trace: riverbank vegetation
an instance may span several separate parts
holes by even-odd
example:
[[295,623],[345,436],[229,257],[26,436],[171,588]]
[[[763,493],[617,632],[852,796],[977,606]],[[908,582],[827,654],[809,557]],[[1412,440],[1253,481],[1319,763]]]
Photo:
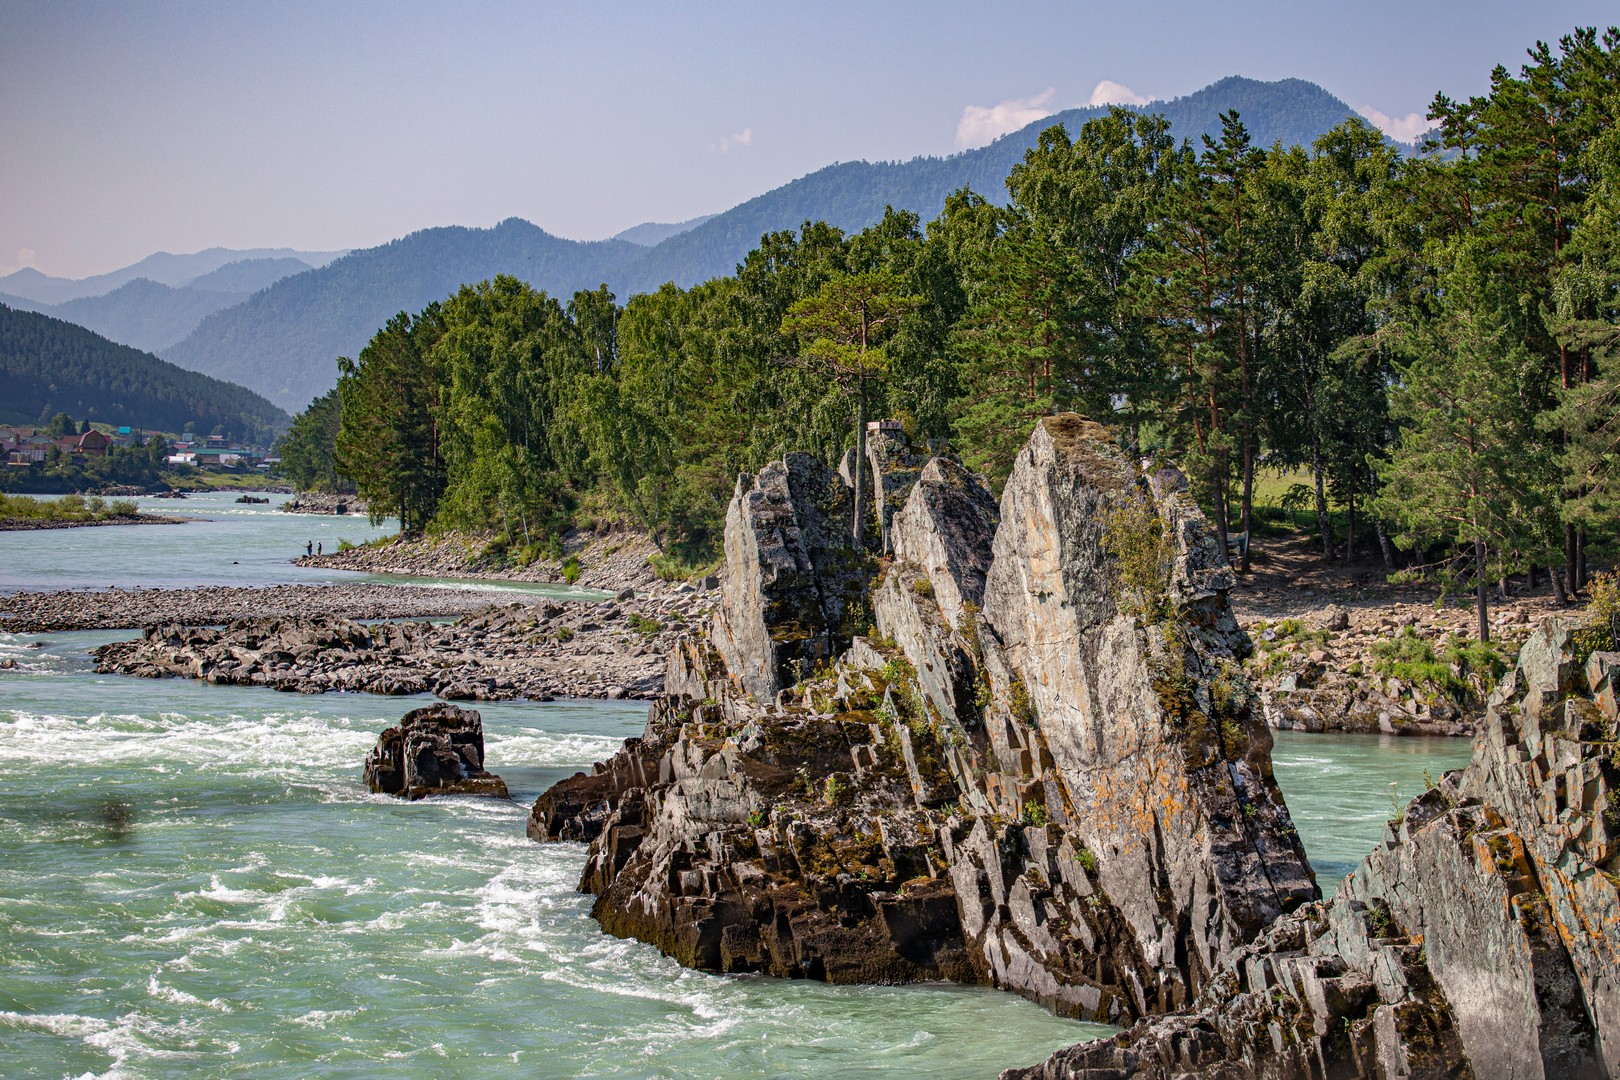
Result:
[[178,432],[189,424],[204,432],[217,428],[246,441],[268,441],[285,428],[288,418],[282,410],[246,388],[176,366],[146,352],[113,342],[81,326],[35,312],[15,310],[0,303],[0,423],[44,424],[44,418],[63,411],[100,423]]
[[0,494],[0,526],[15,525],[44,525],[70,523],[84,523],[136,517],[138,513],[137,504],[131,499],[104,499],[98,496],[84,497],[73,493],[56,499],[38,499],[27,496]]
[[[1488,93],[1462,102],[1437,95],[1429,112],[1436,125],[1419,153],[1405,158],[1370,125],[1350,120],[1306,147],[1255,147],[1236,112],[1198,146],[1179,141],[1161,118],[1118,108],[1073,133],[1054,126],[1008,176],[1005,207],[963,189],[928,223],[900,211],[851,236],[820,222],[765,236],[731,276],[631,297],[622,307],[605,288],[556,299],[505,276],[467,287],[416,314],[400,313],[342,368],[338,390],[300,418],[315,482],[352,481],[378,514],[398,513],[406,529],[496,529],[512,546],[535,547],[578,521],[629,517],[684,562],[713,558],[736,475],[792,449],[838,459],[860,414],[898,418],[912,438],[946,444],[999,485],[1036,416],[1073,409],[1113,424],[1136,453],[1180,462],[1222,536],[1256,529],[1256,485],[1266,468],[1304,474],[1295,502],[1313,516],[1326,559],[1374,549],[1390,571],[1476,588],[1484,637],[1485,585],[1515,573],[1548,574],[1562,597],[1584,587],[1588,562],[1614,549],[1620,413],[1620,32],[1610,28],[1535,47],[1517,74],[1498,68]],[[806,317],[870,292],[852,320]]]

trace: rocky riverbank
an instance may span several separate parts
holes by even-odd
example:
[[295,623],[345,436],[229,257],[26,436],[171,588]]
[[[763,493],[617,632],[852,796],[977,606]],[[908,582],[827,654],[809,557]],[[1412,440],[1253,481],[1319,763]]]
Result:
[[1569,625],[1550,619],[1532,632],[1513,671],[1494,692],[1467,769],[1448,774],[1391,819],[1382,842],[1327,902],[1312,903],[1279,919],[1216,974],[1190,1010],[1146,1020],[1115,1037],[1062,1050],[1041,1066],[1003,1073],[1004,1080],[1069,1080],[1086,1077],[1133,1077],[1149,1080],[1330,1076],[1434,1078],[1612,1077],[1620,1073],[1620,961],[1614,942],[1620,919],[1620,768],[1616,768],[1620,653],[1591,651]]
[[176,623],[191,626],[223,625],[250,616],[339,618],[361,620],[454,616],[487,608],[499,598],[495,594],[461,589],[372,584],[329,584],[252,587],[203,587],[191,589],[120,589],[25,592],[0,595],[0,630],[17,633],[104,629],[134,629]]
[[334,515],[365,514],[369,511],[367,502],[355,495],[344,495],[320,492],[299,492],[278,508],[281,512],[294,513]]
[[1534,624],[1569,611],[1558,604],[1544,575],[1538,589],[1518,586],[1510,597],[1491,600],[1491,644],[1479,646],[1472,597],[1437,598],[1433,586],[1389,583],[1382,565],[1327,562],[1304,537],[1266,538],[1255,552],[1254,573],[1239,579],[1231,595],[1234,613],[1256,648],[1244,667],[1262,695],[1263,712],[1273,728],[1321,732],[1472,736],[1485,712],[1487,699],[1496,679],[1508,671]]
[[27,531],[106,526],[146,525],[173,525],[186,524],[190,519],[182,517],[141,513],[134,513],[82,519],[56,519],[0,518],[0,531]]
[[363,545],[344,551],[297,559],[298,565],[401,575],[543,583],[566,583],[618,593],[629,588],[644,596],[696,591],[703,584],[660,580],[649,560],[660,551],[646,534],[627,529],[600,534],[577,529],[563,536],[561,557],[550,559],[540,558],[524,566],[513,565],[504,555],[492,553],[491,537],[456,534],[428,537],[399,537],[384,543]]
[[[489,605],[489,594],[481,595],[481,609],[448,625],[414,621],[366,625],[336,615],[257,615],[235,619],[222,629],[172,622],[149,626],[140,639],[103,646],[97,653],[98,671],[132,676],[193,678],[215,683],[260,686],[291,692],[360,691],[391,695],[432,693],[444,698],[472,700],[547,699],[555,697],[650,698],[662,691],[667,656],[684,628],[707,613],[702,600],[616,600],[603,603],[530,601]],[[396,593],[431,591],[383,586]],[[476,596],[458,590],[430,590]]]

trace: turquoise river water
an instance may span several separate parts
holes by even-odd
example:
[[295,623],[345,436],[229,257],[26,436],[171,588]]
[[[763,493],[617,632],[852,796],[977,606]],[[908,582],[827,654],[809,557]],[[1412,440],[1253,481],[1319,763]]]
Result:
[[[93,674],[88,651],[119,632],[0,636],[0,658],[18,662],[0,673],[0,1076],[459,1077],[986,1077],[1106,1029],[1059,1019],[1008,993],[942,985],[866,989],[683,971],[648,946],[604,936],[589,917],[589,898],[574,891],[585,858],[581,845],[534,845],[522,832],[527,804],[550,783],[605,756],[643,725],[645,706],[618,702],[503,703],[483,706],[489,763],[512,786],[513,803],[455,799],[405,804],[364,792],[358,766],[377,733],[418,701],[355,695],[302,696],[176,681],[153,682]],[[365,522],[237,513],[223,500],[208,525],[83,529],[19,534],[36,544],[20,568],[0,546],[0,588],[322,579],[283,564],[308,534],[367,539]],[[1327,890],[1375,843],[1392,803],[1421,791],[1425,776],[1465,762],[1465,742],[1283,735],[1277,739],[1276,772]],[[182,569],[162,552],[190,550]],[[194,501],[157,505],[197,511]]]

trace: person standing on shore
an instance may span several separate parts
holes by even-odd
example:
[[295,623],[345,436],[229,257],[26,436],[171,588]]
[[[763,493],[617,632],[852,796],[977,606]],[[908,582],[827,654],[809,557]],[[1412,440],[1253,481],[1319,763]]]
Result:
[[317,545],[317,555],[322,554],[322,549],[323,545]]
[[313,541],[306,541],[306,557],[307,557],[313,554]]

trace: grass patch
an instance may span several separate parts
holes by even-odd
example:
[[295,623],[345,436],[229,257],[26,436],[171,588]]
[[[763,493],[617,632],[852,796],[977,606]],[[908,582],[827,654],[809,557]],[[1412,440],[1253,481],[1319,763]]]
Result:
[[1160,516],[1151,498],[1139,492],[1133,492],[1128,498],[1106,509],[1102,516],[1102,547],[1114,560],[1117,574],[1125,590],[1125,607],[1145,619],[1153,619],[1168,609],[1166,592],[1174,549],[1167,525]]
[[1485,694],[1510,667],[1495,642],[1482,642],[1450,634],[1437,647],[1407,626],[1396,637],[1373,643],[1373,671],[1384,677],[1393,677],[1415,685],[1435,688],[1458,703],[1465,703],[1476,694],[1469,677],[1477,676]]
[[706,561],[689,561],[674,554],[664,553],[656,553],[648,556],[648,562],[655,575],[662,580],[671,581],[688,581],[703,577],[715,572],[723,561],[723,557]]
[[628,617],[627,622],[630,628],[638,633],[649,636],[658,633],[664,628],[662,623],[657,620],[647,617],[639,613],[631,613]]
[[107,500],[99,496],[65,495],[53,500],[43,500],[27,496],[0,494],[0,520],[38,523],[98,521],[131,516],[138,512],[137,504],[132,499],[119,499]]

